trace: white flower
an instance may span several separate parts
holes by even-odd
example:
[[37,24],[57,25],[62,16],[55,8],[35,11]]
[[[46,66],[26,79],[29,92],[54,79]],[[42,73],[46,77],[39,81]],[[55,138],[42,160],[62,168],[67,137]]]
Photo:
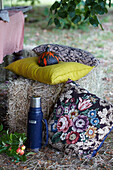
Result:
[[75,85],[73,82],[69,84],[72,85],[70,86],[76,87],[76,83]]
[[84,145],[89,147],[90,146],[94,144],[95,142],[94,138],[91,139],[93,140],[86,140],[84,144]]
[[112,112],[109,116],[108,121],[109,122],[113,122],[113,116]]
[[68,113],[69,108],[67,107],[64,108],[64,113]]
[[103,117],[100,122],[100,124],[108,124],[106,117]]
[[[100,122],[100,124],[104,124],[108,126],[110,126],[112,124],[113,120],[113,115],[110,115],[109,118],[102,118]],[[110,123],[111,123],[111,124],[110,125]]]
[[61,140],[65,140],[67,135],[67,133],[62,133],[62,135],[60,137]]
[[103,118],[104,116],[105,118],[108,113],[108,111],[105,107],[102,112],[100,110],[97,114],[99,115],[99,117]]
[[81,156],[83,154],[83,150],[80,150],[78,151]]
[[99,135],[98,136],[99,140],[102,140],[109,131],[109,128],[107,126],[101,129],[98,129],[98,133]]
[[99,145],[100,145],[100,141],[98,141],[94,138],[90,139],[89,139],[84,142],[84,144],[83,148],[87,148],[86,149],[90,147],[91,149],[92,147],[94,151],[95,148],[96,150]]
[[75,144],[79,147],[83,146],[84,144],[84,142],[78,142]]
[[110,107],[109,111],[112,112],[113,112],[113,107]]
[[106,116],[109,114],[109,110],[111,113],[111,107],[108,111],[105,107],[102,112],[100,111],[96,114],[100,115],[98,116],[101,117],[100,124],[104,124],[110,126],[110,122],[112,122],[113,120],[113,114],[112,113],[108,116],[110,117]]
[[100,105],[100,106],[104,106],[104,107],[108,106],[108,103],[104,100],[100,99],[100,103],[99,101]]
[[57,103],[56,102],[55,107],[57,107]]
[[62,93],[60,97],[60,98],[61,103],[64,99],[64,94]]
[[85,139],[85,134],[83,133],[80,134],[81,141],[85,141],[86,137]]
[[73,91],[72,90],[68,90],[66,93],[62,93],[61,97],[60,98],[61,101],[65,100],[64,99],[64,97],[69,99],[73,97],[71,95]]
[[106,115],[107,115],[108,111],[105,107],[103,110],[103,114]]
[[74,120],[76,116],[77,118],[78,114],[78,110],[77,109],[74,109],[70,110],[68,114],[70,119]]

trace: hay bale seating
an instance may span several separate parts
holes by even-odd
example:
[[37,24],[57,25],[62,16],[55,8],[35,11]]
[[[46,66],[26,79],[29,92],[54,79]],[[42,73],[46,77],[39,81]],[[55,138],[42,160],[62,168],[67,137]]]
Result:
[[[7,121],[10,131],[25,132],[26,134],[27,130],[27,117],[30,105],[30,98],[33,96],[41,96],[42,107],[43,115],[44,113],[44,118],[48,118],[52,110],[52,106],[53,106],[62,88],[63,84],[51,85],[44,84],[37,81],[26,79],[22,77],[13,80],[9,80],[8,83],[7,104],[8,102],[7,113]],[[97,66],[99,63],[98,59],[97,59],[90,53],[83,50],[78,49],[70,47],[59,45],[54,44],[50,44],[50,50],[56,52],[60,55],[60,59],[63,61],[73,61],[81,63],[92,66]],[[77,81],[78,83],[91,92],[97,94],[99,97],[99,94],[102,95],[101,90],[102,92],[102,88],[99,80],[103,77],[101,76],[99,77],[100,72],[98,68],[99,67],[95,67],[87,76]],[[45,45],[41,45],[34,49],[36,53],[40,53],[44,52],[48,44],[43,44]],[[24,49],[24,53],[25,57],[32,57],[33,53],[32,49],[26,49],[28,50]]]

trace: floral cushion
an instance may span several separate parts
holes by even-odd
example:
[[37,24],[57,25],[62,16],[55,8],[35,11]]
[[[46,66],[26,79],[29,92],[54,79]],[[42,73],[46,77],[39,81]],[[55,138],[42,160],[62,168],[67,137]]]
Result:
[[46,51],[48,45],[50,46],[50,51],[52,51],[58,54],[61,61],[70,62],[76,62],[90,66],[97,66],[99,64],[99,60],[95,58],[92,54],[84,50],[80,49],[67,46],[55,44],[42,44],[43,45],[36,46],[36,47],[32,49],[37,55],[39,55],[44,52]]
[[86,90],[77,85],[76,83],[70,80],[65,84],[63,89],[54,107],[54,110],[48,122],[49,126],[49,142],[53,147],[66,152],[64,153],[73,154],[78,154],[79,156],[88,157],[94,156],[99,149],[106,137],[106,136],[110,131],[113,127],[113,106],[104,100],[102,100],[95,95],[90,93]]

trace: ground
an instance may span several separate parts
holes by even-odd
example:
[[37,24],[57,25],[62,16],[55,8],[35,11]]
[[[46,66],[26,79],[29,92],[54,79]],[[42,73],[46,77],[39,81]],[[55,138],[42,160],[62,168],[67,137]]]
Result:
[[[37,45],[47,43],[53,43],[62,44],[86,50],[92,53],[96,57],[100,60],[101,68],[103,71],[105,76],[102,80],[104,86],[105,84],[105,89],[103,92],[104,99],[112,103],[113,103],[113,85],[112,87],[113,81],[113,9],[110,10],[108,14],[102,17],[101,18],[103,24],[104,32],[99,28],[94,28],[90,26],[84,25],[77,28],[68,30],[64,29],[65,30],[56,29],[53,25],[47,28],[47,21],[48,17],[46,17],[48,13],[48,7],[41,8],[37,7],[28,13],[28,17],[26,18],[25,29],[25,33],[24,46],[28,45],[34,47]],[[9,170],[18,169],[16,170],[23,169],[29,169],[27,170],[34,169],[32,170],[39,169],[71,169],[84,170],[88,169],[93,170],[93,169],[104,170],[113,170],[113,132],[111,132],[101,148],[96,156],[90,160],[82,160],[76,157],[70,157],[60,152],[48,147],[44,148],[38,153],[28,157],[27,162],[12,162],[12,159],[3,154],[0,157],[0,170],[11,169]]]

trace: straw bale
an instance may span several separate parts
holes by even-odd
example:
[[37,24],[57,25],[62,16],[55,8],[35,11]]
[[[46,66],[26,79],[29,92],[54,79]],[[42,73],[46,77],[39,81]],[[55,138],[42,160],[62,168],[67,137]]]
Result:
[[105,74],[102,68],[101,63],[99,66],[94,68],[91,72],[84,77],[80,79],[77,81],[76,82],[82,87],[86,89],[91,93],[96,94],[98,97],[103,98],[104,96],[104,91],[106,84],[103,84],[105,83],[101,80],[105,77]]
[[10,130],[12,131],[16,131],[18,126],[20,132],[24,127],[25,125],[26,127],[26,115],[28,111],[28,101],[27,99],[28,95],[27,97],[28,90],[30,85],[28,80],[26,78],[24,81],[14,80],[15,81],[10,81],[8,85],[8,102],[7,119],[9,127]]
[[7,127],[6,115],[7,105],[8,104],[7,101],[7,83],[6,82],[4,83],[0,83],[0,123],[1,123],[5,126],[3,127]]
[[[8,87],[8,102],[7,119],[10,131],[26,132],[27,128],[27,117],[30,105],[30,100],[32,96],[40,96],[41,98],[41,103],[43,115],[44,118],[48,119],[53,107],[56,100],[63,86],[63,84],[51,85],[45,84],[37,81],[29,80],[21,77],[17,79],[9,82]],[[92,72],[85,77],[77,81],[80,85],[92,93],[93,93],[101,97],[101,99],[103,95],[104,87],[102,83],[103,73],[97,66]]]
[[44,118],[48,118],[49,115],[51,111],[51,109],[56,100],[56,99],[60,92],[63,85],[64,84],[50,85],[46,84],[35,81],[34,81],[31,86],[32,90],[31,93],[28,93],[29,98],[30,97],[35,96],[40,96],[41,98],[41,103],[42,109],[44,116]]
[[34,46],[28,45],[24,45],[23,55],[25,59],[27,57],[33,57],[38,55],[32,50]]
[[27,119],[28,113],[30,106],[30,100],[32,96],[39,96],[41,97],[41,101],[43,116],[45,118],[47,118],[50,112],[51,107],[52,107],[55,102],[56,98],[61,90],[61,88],[63,84],[53,85],[49,85],[45,84],[35,81],[22,78],[18,78],[17,80],[10,81],[9,85],[8,86],[8,102],[7,119],[10,131],[26,132],[27,126]]

